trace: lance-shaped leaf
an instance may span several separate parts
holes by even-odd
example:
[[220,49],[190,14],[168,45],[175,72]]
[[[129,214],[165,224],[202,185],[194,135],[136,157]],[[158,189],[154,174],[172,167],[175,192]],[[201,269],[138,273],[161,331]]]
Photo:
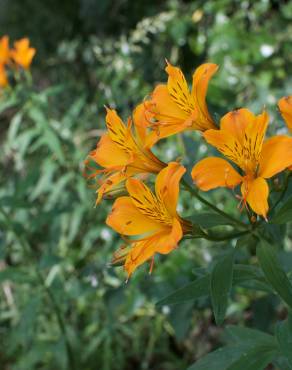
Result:
[[242,353],[239,359],[235,361],[232,365],[225,370],[264,370],[268,364],[272,362],[275,357],[277,353],[277,349],[272,346],[264,345],[255,345],[255,347],[247,350]]
[[161,300],[157,304],[158,306],[175,304],[179,303],[183,303],[189,301],[194,300],[205,297],[209,295],[209,290],[210,278],[209,274],[204,276],[203,276],[179,289],[174,292]]
[[234,223],[227,218],[222,215],[210,212],[200,212],[200,213],[192,215],[189,219],[190,221],[199,225],[204,228],[210,228],[223,225],[229,225]]
[[279,323],[276,328],[276,336],[280,350],[281,354],[286,358],[288,363],[289,369],[292,369],[292,317],[290,312],[288,319],[284,322]]
[[[181,304],[190,301],[194,301],[200,298],[208,297],[210,293],[210,274],[203,270],[205,275],[200,277],[193,281],[176,290],[172,293],[165,297],[161,300],[157,302],[157,306],[176,304]],[[239,264],[235,264],[233,270],[233,285],[238,285],[244,287],[248,289],[259,290],[267,292],[271,292],[271,287],[267,282],[262,272],[258,267],[254,266]]]
[[260,343],[264,345],[275,347],[276,345],[275,337],[262,331],[241,326],[229,325],[225,328],[225,333],[227,336],[227,340],[229,344],[235,345],[236,343],[249,345],[252,347]]
[[257,248],[257,254],[259,262],[264,273],[268,281],[281,298],[292,308],[292,286],[289,280],[280,263],[276,252],[273,246],[263,240],[261,240]]
[[228,346],[219,349],[207,355],[188,368],[188,370],[263,370],[274,358],[276,356],[277,350],[274,346],[264,345],[260,343],[252,346],[243,344]]
[[228,304],[228,299],[232,284],[233,269],[233,265],[235,249],[232,248],[223,256],[216,262],[211,273],[210,284],[210,292],[213,309],[214,314],[217,325],[220,325],[224,320]]
[[285,202],[275,213],[271,220],[272,223],[279,224],[283,224],[292,221],[292,197],[289,197]]

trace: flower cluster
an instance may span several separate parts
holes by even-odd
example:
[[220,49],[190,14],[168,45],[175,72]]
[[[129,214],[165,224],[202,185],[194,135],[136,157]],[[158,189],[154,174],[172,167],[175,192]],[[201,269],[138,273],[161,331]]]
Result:
[[[164,163],[155,156],[151,149],[159,140],[186,130],[196,130],[202,132],[202,140],[215,147],[222,156],[207,157],[195,164],[191,172],[194,185],[200,190],[207,191],[220,187],[235,188],[240,185],[240,192],[236,195],[240,200],[241,209],[246,209],[249,213],[262,218],[268,221],[269,198],[269,186],[267,180],[292,166],[292,138],[286,135],[278,135],[265,139],[269,118],[266,110],[257,116],[245,108],[226,113],[221,119],[219,128],[209,113],[206,101],[208,82],[218,69],[217,65],[210,63],[203,64],[194,71],[191,91],[181,70],[167,62],[166,71],[168,75],[168,83],[158,85],[146,101],[137,106],[126,125],[114,110],[107,108],[106,121],[107,133],[102,136],[95,149],[89,155],[86,161],[86,168],[89,172],[88,177],[97,180],[97,204],[105,197],[113,196],[117,197],[106,223],[121,235],[125,241],[124,245],[114,254],[113,263],[122,263],[129,277],[136,268],[147,260],[151,260],[151,271],[155,253],[166,254],[175,249],[183,236],[192,232],[192,224],[180,217],[177,211],[180,181],[186,170],[184,166],[177,162]],[[292,96],[281,98],[278,104],[279,109],[290,130],[292,130]],[[156,175],[154,192],[145,183],[151,173]],[[90,163],[97,165],[97,169],[91,168]]]
[[30,47],[30,43],[28,38],[23,38],[19,40],[14,42],[14,47],[11,49],[9,45],[9,37],[5,35],[0,40],[0,88],[5,88],[8,84],[7,71],[7,67],[15,68],[20,67],[26,70],[29,69],[31,63],[36,51],[35,49]]

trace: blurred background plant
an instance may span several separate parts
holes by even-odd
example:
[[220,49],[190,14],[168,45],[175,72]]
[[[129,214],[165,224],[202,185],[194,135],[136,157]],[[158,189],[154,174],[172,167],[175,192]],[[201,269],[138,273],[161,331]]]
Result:
[[[104,131],[104,104],[116,108],[125,119],[132,108],[150,93],[157,82],[166,81],[165,58],[182,67],[189,78],[196,66],[205,61],[217,63],[220,67],[209,88],[208,101],[215,118],[235,108],[246,106],[258,114],[265,105],[271,116],[271,131],[282,121],[276,109],[277,99],[291,92],[292,43],[292,3],[288,1],[264,0],[257,1],[221,0],[192,1],[66,0],[62,1],[0,0],[0,35],[8,34],[13,41],[26,35],[38,52],[31,68],[32,77],[10,82],[10,87],[0,91],[0,132],[1,136],[0,215],[0,334],[2,338],[0,352],[0,369],[27,370],[37,369],[104,370],[139,369],[171,370],[184,369],[204,354],[218,347],[224,340],[221,329],[215,326],[208,298],[188,302],[180,305],[155,307],[155,303],[173,290],[192,280],[199,272],[198,267],[207,266],[225,246],[200,240],[184,241],[178,250],[157,262],[151,277],[144,265],[125,286],[125,275],[121,268],[108,267],[112,252],[119,246],[118,237],[103,223],[112,202],[104,202],[94,209],[95,195],[82,176],[83,161]],[[276,297],[241,288],[234,290],[227,317],[227,323],[243,323],[270,332],[277,318],[286,314]],[[162,142],[156,149],[158,157],[167,161],[186,155],[183,163],[189,167],[206,152],[206,146],[190,144],[198,135],[191,133]],[[212,200],[234,212],[237,203],[224,191],[210,194]],[[183,195],[180,206],[186,216],[193,210],[202,211],[202,206],[195,201],[190,203]],[[282,258],[291,271],[292,255],[286,251]],[[242,254],[241,259],[253,261],[253,250]],[[286,237],[286,250],[292,245]],[[281,240],[281,233],[278,228],[275,232]]]

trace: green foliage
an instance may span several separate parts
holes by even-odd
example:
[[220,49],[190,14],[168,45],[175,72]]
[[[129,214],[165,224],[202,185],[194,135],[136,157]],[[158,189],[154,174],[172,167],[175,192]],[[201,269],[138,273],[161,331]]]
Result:
[[273,247],[264,241],[261,241],[257,249],[257,255],[261,266],[266,278],[274,289],[289,306],[292,307],[292,285],[289,280],[278,260],[277,255]]
[[292,368],[292,354],[291,350],[292,346],[292,324],[291,315],[289,315],[288,319],[284,322],[279,323],[277,327],[276,328],[276,336],[280,350],[281,354],[286,358],[289,366],[289,369]]
[[216,262],[211,272],[210,281],[210,290],[211,298],[215,319],[217,325],[221,325],[223,323],[228,305],[228,299],[232,284],[233,270],[233,266],[235,250],[231,249]]
[[[166,80],[164,57],[182,67],[190,82],[194,67],[207,60],[220,64],[219,71],[210,85],[207,98],[210,109],[217,120],[223,114],[237,107],[246,106],[258,113],[265,104],[271,116],[270,132],[275,132],[283,125],[275,106],[278,98],[291,92],[291,3],[284,1],[188,1],[170,0],[162,2],[152,1],[74,0],[58,1],[10,0],[3,2],[0,14],[0,35],[8,33],[13,40],[27,35],[38,52],[30,72],[10,79],[10,88],[0,94],[0,287],[0,362],[2,370],[66,370],[177,369],[212,370],[264,369],[269,363],[277,370],[291,369],[291,318],[283,301],[292,308],[291,271],[291,179],[279,176],[271,181],[271,215],[269,221],[245,228],[239,221],[249,224],[248,217],[238,211],[236,198],[225,190],[204,194],[205,199],[224,212],[217,213],[206,204],[182,192],[180,208],[195,225],[199,239],[184,240],[176,251],[156,262],[153,275],[147,276],[148,266],[141,268],[126,285],[123,269],[109,267],[112,253],[122,242],[103,224],[112,202],[106,201],[94,209],[95,193],[82,176],[84,160],[105,130],[103,104],[116,108],[125,120],[132,108],[149,94],[156,83]],[[195,133],[186,133],[157,145],[156,154],[166,162],[182,157],[187,168],[206,155],[206,147]],[[217,323],[237,324],[227,326],[223,336],[214,323],[212,307]],[[258,242],[259,235],[267,241]]]

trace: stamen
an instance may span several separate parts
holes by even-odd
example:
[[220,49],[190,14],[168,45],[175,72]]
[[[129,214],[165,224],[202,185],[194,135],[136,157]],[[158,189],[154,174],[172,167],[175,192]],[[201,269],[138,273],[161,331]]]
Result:
[[154,265],[154,256],[152,256],[151,263],[150,262],[150,267],[149,274],[152,274],[153,269]]

